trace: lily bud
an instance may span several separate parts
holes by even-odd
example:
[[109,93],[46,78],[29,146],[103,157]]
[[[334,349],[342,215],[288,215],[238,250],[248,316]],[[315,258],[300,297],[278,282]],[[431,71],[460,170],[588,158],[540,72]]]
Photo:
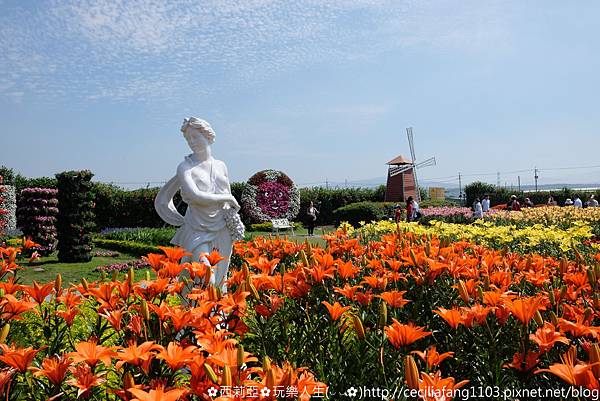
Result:
[[596,276],[593,269],[589,269],[586,271],[589,283],[592,287],[595,287],[597,281]]
[[271,362],[268,356],[265,356],[263,359],[263,371],[265,371],[265,372],[272,369]]
[[57,293],[61,292],[62,286],[62,277],[60,273],[58,273],[55,279],[54,288]]
[[203,367],[204,371],[209,378],[213,383],[218,383],[218,378],[211,366],[206,363],[204,363]]
[[412,248],[411,248],[409,252],[410,253],[410,257],[412,261],[414,266],[417,267],[418,267],[417,259],[415,254]]
[[151,271],[147,270],[145,272],[145,277],[146,281],[151,281],[151,277],[150,272]]
[[595,343],[590,346],[589,355],[589,362],[591,366],[592,364],[592,371],[594,374],[595,378],[600,378],[600,349],[599,344]]
[[260,296],[256,288],[253,284],[252,281],[249,281],[249,289],[253,297],[258,300],[259,298],[260,300]]
[[408,355],[404,359],[405,364],[404,368],[405,372],[405,380],[409,389],[419,389],[419,371],[416,365],[416,363],[412,356]]
[[123,389],[128,390],[126,389],[133,388],[135,385],[134,378],[130,372],[128,372],[124,374],[123,379]]
[[150,313],[148,305],[146,301],[147,300],[142,300],[140,306],[141,307],[140,310],[142,317],[146,320],[150,320]]
[[300,254],[302,262],[303,263],[305,267],[310,267],[307,255],[305,251],[301,249]]
[[245,353],[243,345],[239,344],[237,350],[237,367],[240,368],[244,363],[244,355]]
[[426,244],[425,248],[425,252],[427,256],[427,257],[431,257],[431,243],[428,241]]
[[135,279],[135,272],[133,267],[132,266],[129,270],[127,278],[127,281],[130,283],[128,284],[133,284],[133,283]]
[[549,299],[551,304],[554,305],[556,302],[554,291],[552,288],[550,288],[548,294]]
[[89,290],[89,286],[88,281],[84,278],[82,278],[81,281],[81,283],[85,291],[88,291]]
[[116,270],[112,272],[111,277],[111,281],[115,282],[116,280],[117,282],[118,276],[118,270],[117,272]]
[[231,386],[233,382],[232,377],[232,373],[230,368],[228,365],[224,365],[221,377],[221,385],[224,386]]
[[386,302],[382,301],[379,305],[379,321],[378,323],[380,328],[383,328],[387,323],[387,314],[388,316],[387,306]]
[[4,344],[6,340],[10,330],[10,324],[6,323],[8,324],[5,324],[0,332],[0,344]]
[[592,308],[589,307],[584,310],[584,320],[588,320],[592,315],[593,317],[594,312]]
[[553,325],[556,326],[558,325],[558,318],[554,311],[550,311],[550,319]]
[[357,333],[357,335],[360,340],[364,340],[365,338],[365,330],[361,320],[359,316],[357,315],[353,315],[353,321],[354,327]]
[[270,370],[265,371],[266,377],[266,383],[265,383],[267,388],[271,389],[275,387],[275,375],[273,369],[268,369]]
[[477,286],[477,291],[479,300],[483,303],[484,295],[482,288],[479,286]]
[[544,325],[544,321],[542,316],[541,315],[541,314],[538,309],[534,315],[534,319],[535,321],[540,327]]
[[465,303],[469,303],[470,301],[470,297],[465,284],[463,280],[459,280],[458,285],[458,291],[459,295],[461,298]]

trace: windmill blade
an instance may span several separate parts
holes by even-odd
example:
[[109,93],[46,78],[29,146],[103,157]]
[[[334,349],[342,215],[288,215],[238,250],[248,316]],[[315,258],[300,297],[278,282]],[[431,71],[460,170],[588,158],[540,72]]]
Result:
[[419,168],[423,167],[434,166],[436,165],[436,161],[435,157],[432,157],[428,159],[415,165],[415,168]]
[[391,176],[392,177],[407,171],[413,168],[413,165],[406,165],[402,166],[399,166],[390,168],[389,171],[389,176]]
[[406,128],[407,132],[408,139],[410,151],[413,164],[416,162],[416,158],[414,146],[414,141],[413,136],[412,127]]

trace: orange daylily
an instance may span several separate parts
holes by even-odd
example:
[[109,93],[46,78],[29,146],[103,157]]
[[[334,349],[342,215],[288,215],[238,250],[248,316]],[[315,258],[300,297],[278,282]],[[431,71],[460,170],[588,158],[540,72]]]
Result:
[[378,296],[385,301],[389,306],[396,308],[400,308],[404,306],[411,301],[403,298],[406,291],[402,291],[392,290],[394,291],[383,292]]
[[149,361],[155,357],[154,351],[158,351],[162,348],[151,340],[138,345],[133,343],[126,347],[119,349],[115,355],[115,358],[120,360],[115,365],[118,370],[126,363],[130,365],[146,368]]
[[344,313],[348,310],[352,308],[349,306],[342,307],[342,306],[339,302],[335,302],[332,306],[329,302],[323,300],[322,304],[325,305],[329,312],[331,317],[334,321],[337,321],[341,316]]
[[553,324],[549,322],[545,322],[543,327],[538,329],[535,334],[530,334],[530,339],[536,343],[537,343],[542,353],[549,351],[553,347],[555,343],[559,342],[567,345],[571,342],[567,338],[560,333]]
[[540,369],[535,372],[537,374],[545,372],[551,373],[573,386],[582,386],[591,389],[599,389],[599,384],[592,371],[592,365],[585,363],[578,363],[576,359],[576,349],[573,345],[571,349],[561,356],[561,363],[556,363],[552,365],[547,369]]
[[508,309],[510,310],[514,317],[518,319],[522,324],[527,325],[531,320],[538,310],[542,310],[544,309],[542,304],[543,300],[539,295],[535,297],[529,297],[519,298],[511,300],[506,300],[505,303]]
[[158,246],[159,249],[163,251],[168,259],[172,262],[176,263],[180,261],[183,257],[188,256],[192,256],[192,254],[184,249],[179,247],[170,247]]
[[0,356],[0,361],[22,373],[25,373],[32,362],[36,355],[40,350],[36,350],[31,347],[23,348],[13,347],[15,346],[10,347],[5,344],[0,344],[0,350],[3,352]]
[[74,378],[66,381],[66,383],[76,387],[79,389],[77,395],[78,398],[82,396],[85,397],[91,392],[94,387],[98,387],[107,380],[99,375],[95,375],[87,364],[82,364],[75,367],[71,367],[70,370],[74,377]]
[[454,352],[446,352],[441,354],[437,352],[435,344],[423,352],[419,351],[414,351],[410,352],[417,355],[426,363],[429,370],[430,370],[437,366],[446,359],[454,357]]
[[178,343],[174,342],[170,342],[166,348],[162,348],[160,352],[157,355],[157,359],[163,359],[171,369],[171,370],[176,371],[180,369],[184,366],[190,361],[197,355],[197,347],[193,346],[189,346],[185,348],[181,347]]
[[395,348],[399,348],[402,346],[407,346],[424,337],[431,335],[431,332],[426,332],[424,327],[415,326],[412,322],[406,325],[399,322],[393,318],[394,324],[385,327],[385,333],[392,344]]
[[47,378],[51,383],[57,386],[61,384],[65,380],[68,369],[72,363],[70,359],[64,356],[56,357],[46,358],[42,361],[41,368],[30,368],[34,373],[35,376],[43,376]]
[[436,310],[432,311],[436,314],[443,318],[453,329],[457,329],[459,325],[463,323],[462,316],[460,312],[457,308],[453,308],[449,310],[441,307]]
[[127,390],[135,397],[130,401],[175,401],[180,399],[182,395],[186,392],[184,389],[174,389],[165,391],[164,387],[160,386],[155,389],[152,389],[147,392],[141,389],[133,388]]
[[451,390],[456,390],[468,384],[469,380],[464,380],[456,384],[453,377],[442,378],[440,370],[434,374],[428,374],[424,372],[421,372],[421,379],[419,385],[419,389],[423,392],[425,401],[449,401],[453,399],[452,395],[453,391]]
[[106,347],[98,345],[96,339],[92,339],[86,342],[81,342],[75,345],[76,351],[68,354],[75,364],[82,362],[84,362],[93,368],[98,362],[102,362],[106,366],[111,366],[111,358],[115,357],[115,353],[112,347]]

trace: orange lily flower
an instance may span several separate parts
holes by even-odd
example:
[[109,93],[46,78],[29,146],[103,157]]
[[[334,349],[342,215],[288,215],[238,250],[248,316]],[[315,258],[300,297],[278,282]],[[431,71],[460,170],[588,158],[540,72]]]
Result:
[[148,263],[155,272],[159,271],[162,267],[162,265],[165,261],[165,255],[151,253],[146,256],[143,256],[142,259],[143,260]]
[[148,341],[139,345],[139,346],[134,343],[130,344],[128,347],[119,349],[115,355],[115,357],[120,360],[115,365],[118,370],[126,363],[130,365],[144,368],[145,371],[149,366],[148,362],[152,360],[157,355],[153,352],[161,349],[161,347],[152,341]]
[[457,329],[459,325],[463,323],[462,315],[459,310],[455,307],[449,310],[441,307],[437,309],[439,310],[434,310],[433,312],[443,318],[453,329]]
[[519,298],[511,300],[506,300],[505,303],[508,309],[512,312],[513,316],[519,320],[522,324],[527,325],[531,320],[537,311],[543,309],[542,303],[543,299],[538,296],[532,297]]
[[355,297],[357,290],[361,289],[364,287],[358,285],[354,286],[350,286],[347,282],[343,288],[335,287],[334,286],[334,291],[342,295],[351,301],[355,300]]
[[42,286],[36,281],[34,281],[32,286],[23,286],[23,290],[31,296],[38,304],[42,304],[46,299],[54,290],[54,283],[52,282],[46,284]]
[[378,296],[386,302],[390,306],[396,308],[400,308],[404,306],[411,301],[403,298],[403,296],[407,291],[402,291],[392,290],[394,291],[383,292]]
[[174,389],[165,391],[163,386],[159,386],[155,389],[152,389],[147,392],[141,389],[133,388],[127,389],[135,398],[130,401],[174,401],[179,400],[186,390],[182,389]]
[[426,363],[429,370],[430,370],[437,366],[446,359],[454,357],[454,352],[438,353],[435,345],[430,347],[424,352],[418,351],[414,351],[410,352],[417,355]]
[[90,341],[84,342],[80,342],[74,346],[76,351],[68,354],[76,365],[81,362],[86,362],[91,368],[95,367],[98,362],[102,362],[106,366],[111,366],[111,358],[115,357],[115,352],[113,351],[113,347],[106,347],[98,345],[96,339],[91,339]]
[[0,350],[2,350],[2,354],[0,356],[0,361],[22,373],[25,373],[32,362],[36,355],[40,350],[36,350],[31,347],[24,348],[20,348],[10,347],[5,344],[0,344]]
[[385,327],[385,333],[392,344],[395,348],[399,348],[402,346],[407,346],[424,337],[431,335],[431,332],[427,332],[423,327],[416,326],[410,322],[408,325],[402,324],[393,318],[394,324]]
[[193,359],[197,354],[197,347],[193,346],[189,346],[184,348],[175,342],[170,342],[166,348],[162,348],[160,352],[157,355],[157,359],[163,359],[171,369],[171,370],[176,371],[180,369]]
[[20,315],[35,308],[38,305],[34,302],[28,302],[24,300],[18,300],[15,296],[10,294],[6,294],[0,302],[0,319],[5,320],[10,320],[12,319],[17,320],[21,319]]
[[419,389],[423,392],[425,401],[448,401],[452,400],[452,391],[460,388],[467,384],[470,380],[464,380],[456,384],[453,377],[442,378],[440,370],[434,374],[428,374],[424,372],[421,372],[421,379],[419,385]]
[[325,305],[329,312],[331,317],[334,321],[337,321],[341,316],[344,313],[348,310],[352,308],[349,306],[342,307],[342,306],[339,302],[335,302],[332,306],[329,302],[323,300],[322,304]]
[[577,363],[576,358],[576,350],[573,345],[571,349],[561,356],[562,363],[557,363],[552,365],[547,369],[540,369],[535,372],[537,374],[544,372],[550,373],[558,377],[573,386],[582,386],[591,389],[599,389],[599,384],[592,371],[592,365],[584,363]]
[[30,368],[34,373],[35,376],[44,376],[53,384],[57,386],[61,384],[65,380],[68,368],[70,367],[72,363],[70,359],[64,356],[56,357],[46,358],[41,363],[42,369],[34,367]]
[[543,327],[539,328],[538,329],[535,334],[530,334],[530,339],[536,343],[537,343],[542,353],[549,351],[553,347],[555,343],[559,342],[567,345],[571,342],[567,338],[560,333],[553,324],[549,322],[545,322]]
[[90,393],[94,387],[98,387],[106,381],[105,379],[98,375],[94,375],[90,367],[86,364],[81,364],[74,368],[72,367],[69,369],[74,376],[74,379],[67,380],[67,384],[77,387],[79,389],[76,397],[85,397],[90,394]]
[[523,372],[529,372],[535,368],[539,363],[539,356],[542,355],[538,352],[527,352],[527,355],[523,355],[523,353],[519,352],[515,353],[511,362],[503,365],[504,368],[512,368],[518,371]]
[[162,250],[170,261],[176,263],[180,262],[181,259],[186,256],[192,256],[192,254],[188,252],[184,249],[179,247],[169,247],[159,246],[158,248]]

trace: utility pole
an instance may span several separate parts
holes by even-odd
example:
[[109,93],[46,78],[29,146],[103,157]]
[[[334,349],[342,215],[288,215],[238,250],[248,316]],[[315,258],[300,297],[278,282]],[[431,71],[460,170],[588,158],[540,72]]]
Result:
[[459,185],[459,199],[462,207],[462,189],[461,173],[459,171],[458,175]]
[[521,185],[520,174],[518,177],[518,192],[521,192]]
[[328,178],[326,178],[326,189],[329,189]]
[[496,186],[499,188],[501,186],[500,177],[500,173],[498,170],[497,175],[497,182]]
[[538,189],[538,180],[539,176],[538,175],[538,170],[536,166],[534,170],[535,187],[535,190],[537,193]]

